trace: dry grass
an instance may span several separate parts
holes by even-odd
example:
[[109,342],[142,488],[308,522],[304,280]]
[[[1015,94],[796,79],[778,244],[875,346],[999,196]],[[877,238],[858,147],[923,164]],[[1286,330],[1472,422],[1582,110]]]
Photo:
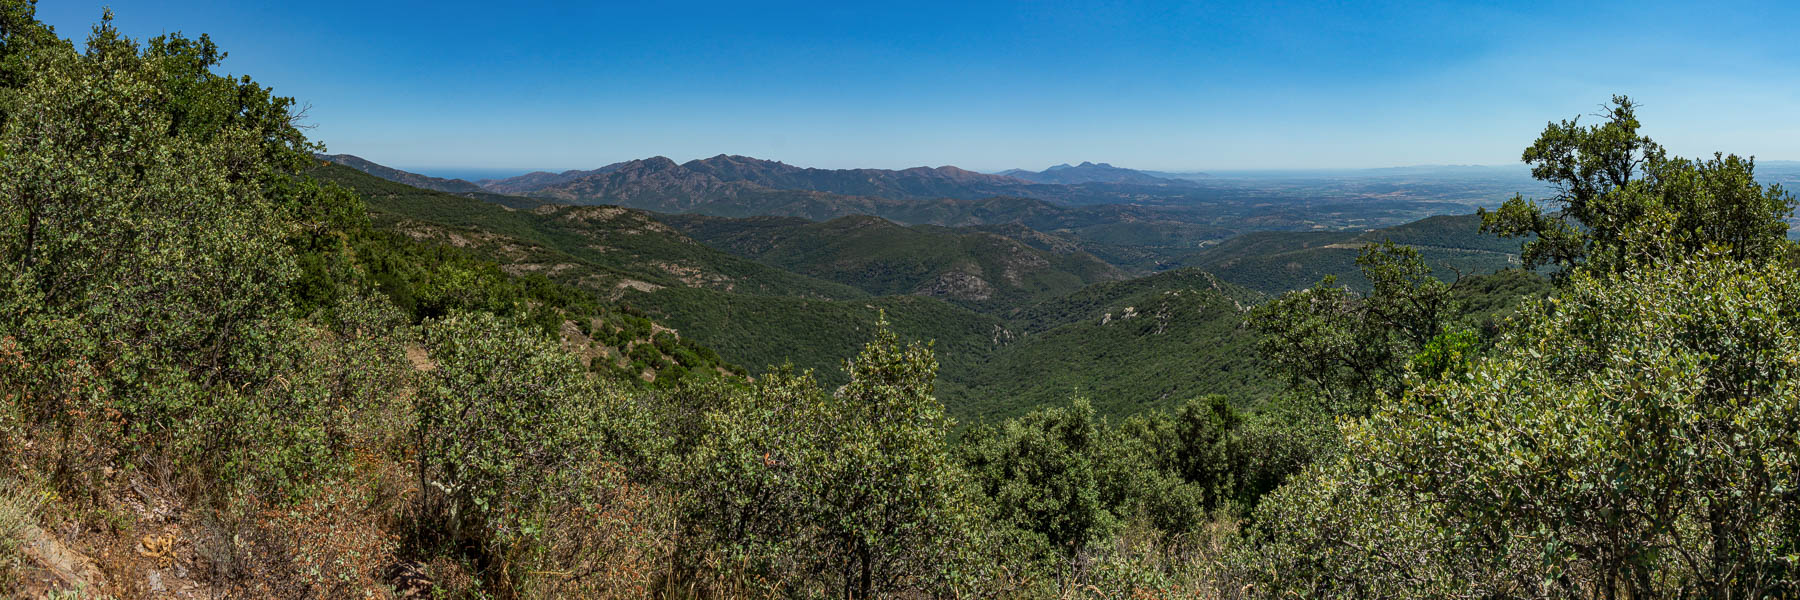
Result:
[[37,523],[41,497],[13,479],[0,480],[0,590],[10,589],[20,581],[25,559],[23,549],[27,534]]

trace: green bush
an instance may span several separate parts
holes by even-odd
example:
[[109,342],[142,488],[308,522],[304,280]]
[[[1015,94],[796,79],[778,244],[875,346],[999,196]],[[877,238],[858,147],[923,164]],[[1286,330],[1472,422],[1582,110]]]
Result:
[[649,365],[661,360],[661,355],[652,344],[639,344],[632,347],[627,354],[634,362]]
[[1091,544],[1107,538],[1117,522],[1112,511],[1119,507],[1107,504],[1101,486],[1103,451],[1107,432],[1095,419],[1094,410],[1085,400],[1077,399],[1069,408],[1047,408],[1010,421],[998,430],[976,429],[964,437],[962,449],[965,462],[988,499],[996,526],[1014,530],[1009,536],[1025,555],[1039,560],[1055,556],[1066,561]]
[[762,583],[765,592],[799,595],[883,596],[910,590],[943,593],[974,579],[969,560],[977,527],[964,473],[951,459],[944,438],[950,424],[931,393],[935,366],[928,348],[900,345],[883,322],[874,341],[849,366],[851,382],[837,393],[824,393],[808,375],[770,374],[752,389],[715,398],[716,407],[701,416],[671,486],[682,490],[683,527],[699,540],[684,561],[694,570],[710,567]]
[[1372,285],[1370,293],[1359,295],[1337,285],[1331,276],[1311,289],[1288,293],[1254,309],[1247,321],[1263,335],[1258,347],[1269,368],[1286,380],[1290,392],[1324,397],[1340,412],[1361,412],[1379,397],[1395,395],[1404,388],[1410,359],[1451,326],[1460,310],[1448,284],[1433,277],[1415,248],[1386,243],[1363,248],[1356,262]]
[[7,95],[9,111],[0,135],[0,196],[17,200],[0,204],[0,277],[7,292],[0,299],[0,327],[11,354],[0,362],[0,389],[20,403],[25,418],[55,438],[51,469],[66,490],[95,488],[71,485],[105,465],[130,467],[156,453],[173,452],[177,467],[215,481],[206,489],[285,492],[331,466],[340,447],[325,440],[333,415],[325,396],[299,382],[310,368],[304,342],[315,328],[290,317],[291,298],[331,298],[329,291],[294,292],[300,270],[292,250],[294,217],[331,213],[319,188],[293,184],[309,150],[287,111],[292,103],[247,80],[219,77],[206,71],[220,56],[207,40],[162,36],[141,48],[102,22],[81,55],[65,44],[50,44],[14,57],[30,63],[30,79]]
[[517,539],[531,536],[528,518],[586,460],[584,449],[593,447],[595,414],[600,392],[575,361],[557,343],[509,320],[484,313],[457,313],[425,323],[423,343],[437,368],[419,374],[415,398],[422,516],[437,524],[448,541],[457,544],[475,542],[494,552]]
[[1476,362],[1466,375],[1423,385],[1346,429],[1346,453],[1279,494],[1259,518],[1271,540],[1264,568],[1272,583],[1300,594],[1361,594],[1380,589],[1417,596],[1513,593],[1556,595],[1600,586],[1635,597],[1697,592],[1714,598],[1795,594],[1800,506],[1793,487],[1800,474],[1800,282],[1787,267],[1750,265],[1710,257],[1675,262],[1615,277],[1576,274],[1558,300],[1546,303],[1522,330],[1504,339],[1498,356]]
[[655,347],[661,352],[666,354],[673,353],[676,347],[676,339],[673,334],[663,331],[655,334],[652,339]]

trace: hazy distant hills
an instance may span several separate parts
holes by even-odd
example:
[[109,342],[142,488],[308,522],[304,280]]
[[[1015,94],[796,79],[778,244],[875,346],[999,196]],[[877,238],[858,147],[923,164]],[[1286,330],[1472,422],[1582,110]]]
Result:
[[350,154],[337,154],[333,155],[316,155],[319,159],[343,165],[389,180],[419,188],[457,194],[470,194],[483,193],[487,191],[475,183],[459,179],[447,179],[427,176],[384,166]]
[[[1128,272],[1145,273],[1180,266],[1203,266],[1230,280],[1264,291],[1308,285],[1322,272],[1343,272],[1358,245],[1371,240],[1359,232],[1411,221],[1430,214],[1460,213],[1518,187],[1506,169],[1429,167],[1390,170],[1335,179],[1319,175],[1223,184],[1182,182],[1103,164],[1060,165],[1040,173],[1012,172],[1020,177],[981,174],[951,167],[903,169],[813,169],[742,156],[721,155],[680,164],[663,156],[626,161],[597,169],[535,173],[499,180],[483,180],[484,190],[470,192],[471,183],[412,174],[347,155],[324,158],[386,179],[525,209],[542,202],[585,205],[610,204],[662,213],[739,217],[781,216],[821,222],[863,214],[903,224],[978,228],[1043,249],[1056,245],[1072,246]],[[1457,235],[1480,240],[1440,244],[1439,254],[1459,254],[1449,264],[1487,268],[1503,256],[1492,248],[1517,247],[1477,232],[1471,226]],[[1287,250],[1248,257],[1235,250],[1260,238],[1315,240],[1345,238],[1338,247],[1315,249],[1303,258]],[[1080,183],[1037,183],[1026,178],[1047,179]],[[1486,244],[1490,247],[1469,251],[1470,244]],[[997,190],[1017,193],[980,196]]]
[[592,170],[570,170],[557,173],[538,171],[502,179],[483,179],[478,182],[484,188],[497,193],[521,194],[526,191],[561,185],[581,178],[600,174],[611,168],[615,168],[625,163],[616,164]]
[[1018,169],[1004,171],[999,174],[1038,183],[1049,184],[1064,184],[1105,183],[1151,185],[1195,185],[1188,181],[1161,177],[1142,171],[1118,167],[1105,163],[1083,162],[1077,165],[1062,164],[1050,167],[1040,172],[1035,172]]
[[761,191],[753,186],[729,183],[709,175],[688,170],[669,159],[659,156],[617,163],[589,171],[569,171],[559,174],[533,173],[518,177],[486,182],[486,188],[495,192],[549,199],[570,204],[613,204],[667,212],[682,212],[710,203],[737,197],[743,193]]
[[1040,183],[1017,177],[976,173],[953,167],[901,169],[814,169],[750,157],[722,155],[680,164],[663,156],[632,160],[590,170],[533,173],[504,179],[480,181],[484,192],[470,193],[465,182],[425,177],[359,160],[341,162],[377,176],[525,209],[542,202],[585,205],[608,204],[663,213],[735,217],[780,216],[825,221],[855,215],[877,216],[900,224],[957,227],[992,227],[1018,223],[1038,237],[1052,235],[1128,272],[1143,273],[1178,266],[1174,259],[1238,234],[1255,231],[1363,229],[1403,223],[1434,214],[1463,213],[1510,195],[1518,187],[1495,180],[1473,182],[1391,177],[1347,179],[1220,180],[1179,181],[1138,171],[1094,163],[1049,169],[1032,177],[1082,183]]
[[[864,170],[842,171],[803,169],[771,161],[724,156],[680,165],[665,157],[631,160],[588,171],[568,171],[558,174],[534,173],[507,179],[484,182],[488,190],[574,204],[612,204],[667,213],[695,213],[722,216],[791,216],[820,220],[859,214],[876,215],[908,223],[963,225],[1010,220],[1037,213],[1060,211],[1042,201],[1017,198],[1001,200],[988,196],[972,200],[949,196],[916,196],[934,187],[948,190],[959,179],[990,182],[1003,180],[1014,186],[1024,182],[952,169],[893,171]],[[877,195],[852,195],[816,189],[821,187],[843,189],[873,188],[896,197]],[[860,185],[855,179],[858,174],[868,175]],[[764,183],[792,187],[774,188]]]
[[558,174],[539,172],[506,179],[483,181],[489,191],[586,203],[630,203],[661,202],[665,209],[681,209],[773,190],[798,191],[899,200],[951,198],[965,200],[1017,193],[1030,182],[1008,177],[978,173],[949,166],[933,168],[923,167],[899,170],[869,169],[815,169],[748,157],[721,155],[680,164],[661,156],[617,163],[589,171],[568,171]]
[[775,161],[722,154],[711,158],[691,161],[680,166],[694,172],[707,174],[728,182],[742,182],[773,189],[817,191],[835,194],[895,199],[929,199],[942,198],[975,199],[1000,195],[1018,195],[1020,187],[1028,182],[1010,177],[973,172],[952,166],[911,168],[899,170],[873,169],[822,169],[798,167]]
[[[1254,199],[1238,190],[1208,188],[1194,182],[1162,178],[1127,169],[1089,163],[1028,175],[1052,183],[998,174],[984,174],[951,166],[898,169],[817,169],[744,156],[721,155],[682,163],[661,156],[622,162],[591,170],[556,173],[536,172],[516,177],[480,182],[490,192],[555,200],[563,203],[614,204],[663,212],[693,212],[718,215],[749,214],[780,214],[800,216],[774,207],[804,203],[815,207],[833,204],[890,207],[925,201],[1025,198],[1072,206],[1118,204],[1178,206]],[[839,210],[836,215],[875,214],[866,209]],[[891,208],[881,215],[900,220]]]
[[[870,174],[888,190],[914,189],[893,181],[948,183],[965,179],[981,185],[1009,185],[1051,196],[1083,195],[1083,186],[1038,184],[951,168],[898,171],[801,169],[776,162],[725,156],[681,165],[662,157],[627,161],[588,171],[540,172],[503,180],[486,180],[487,193],[466,195],[518,208],[529,208],[532,202],[575,204],[611,204],[663,213],[739,217],[776,216],[822,221],[857,215],[876,216],[902,224],[971,227],[1017,224],[1037,239],[1051,233],[1127,270],[1139,270],[1236,232],[1230,224],[1248,222],[1240,211],[1258,209],[1241,205],[1218,207],[1150,206],[1124,203],[1070,204],[1019,196],[904,198],[847,195],[813,190],[774,189],[737,178],[754,177],[759,181],[787,185],[794,179],[828,180],[849,173]],[[349,165],[388,180],[430,179],[365,162]],[[1114,190],[1123,193],[1150,186],[1119,186]],[[1310,216],[1303,207],[1283,209]],[[1009,238],[1020,230],[995,231]],[[1278,222],[1294,221],[1291,217],[1276,217]],[[531,193],[531,200],[512,194]]]

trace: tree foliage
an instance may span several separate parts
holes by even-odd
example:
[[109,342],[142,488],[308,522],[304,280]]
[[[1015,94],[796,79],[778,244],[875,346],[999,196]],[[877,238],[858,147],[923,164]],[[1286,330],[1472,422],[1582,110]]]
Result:
[[[1553,595],[1754,597],[1793,592],[1800,475],[1800,398],[1793,389],[1799,372],[1800,283],[1783,267],[1741,263],[1715,256],[1677,262],[1616,277],[1580,275],[1527,326],[1507,338],[1499,355],[1478,361],[1468,374],[1419,387],[1346,429],[1347,456],[1316,471],[1280,497],[1262,519],[1291,533],[1278,534],[1270,569],[1289,585],[1352,595],[1432,581],[1413,595]],[[1384,523],[1362,522],[1373,514],[1391,515]]]
[[902,344],[883,321],[874,337],[848,365],[849,383],[834,392],[823,392],[808,374],[777,373],[764,377],[754,388],[712,400],[721,404],[701,416],[692,447],[681,460],[674,486],[692,492],[683,496],[684,529],[698,541],[691,564],[765,576],[773,589],[803,595],[883,596],[910,590],[941,591],[970,582],[967,562],[975,531],[972,501],[963,471],[951,458],[945,437],[951,425],[932,393],[936,364],[928,347]]
[[423,510],[443,520],[453,541],[460,541],[466,526],[484,527],[487,536],[504,540],[543,499],[558,477],[569,473],[572,463],[583,458],[580,449],[589,445],[598,392],[577,364],[552,341],[488,313],[459,313],[424,325],[423,344],[436,366],[422,374],[415,397],[419,450],[420,488],[427,499]]
[[[311,203],[310,189],[281,185],[305,145],[288,112],[290,101],[272,97],[252,82],[220,79],[201,68],[216,59],[209,43],[166,35],[141,48],[102,20],[82,53],[30,25],[9,22],[4,61],[22,66],[8,94],[0,151],[0,270],[7,291],[0,301],[0,336],[9,349],[3,384],[33,420],[60,428],[59,474],[84,477],[103,464],[129,465],[154,449],[173,450],[213,476],[285,489],[326,465],[343,444],[325,438],[344,432],[333,420],[332,383],[307,376],[324,356],[301,344],[320,327],[290,319],[288,285],[297,277],[289,216]],[[206,127],[188,126],[195,115],[206,112],[222,116]],[[8,5],[9,20],[22,7]]]
[[1411,367],[1435,376],[1414,379],[1363,418],[1343,420],[1343,453],[1308,470],[1259,505],[1255,567],[1268,594],[1319,597],[1785,597],[1796,593],[1800,506],[1800,400],[1794,385],[1800,363],[1800,280],[1782,263],[1790,196],[1754,182],[1751,162],[1732,157],[1701,161],[1674,160],[1637,132],[1632,103],[1620,97],[1602,126],[1552,125],[1525,155],[1539,177],[1560,184],[1565,210],[1553,216],[1517,198],[1488,219],[1498,231],[1538,235],[1527,247],[1528,260],[1564,266],[1559,294],[1526,307],[1488,356],[1472,355],[1456,333],[1426,345]]
[[1559,192],[1544,205],[1517,195],[1496,211],[1483,213],[1483,229],[1504,236],[1536,236],[1524,244],[1522,255],[1528,269],[1549,264],[1566,270],[1582,266],[1617,271],[1648,260],[1691,255],[1704,248],[1720,248],[1739,261],[1765,259],[1786,252],[1786,217],[1794,211],[1794,197],[1777,185],[1763,186],[1754,179],[1755,160],[1720,154],[1700,160],[1671,157],[1663,147],[1640,133],[1635,101],[1616,95],[1600,116],[1602,123],[1582,126],[1578,118],[1550,123],[1522,156],[1535,178],[1552,184]]
[[1310,289],[1286,294],[1253,310],[1248,323],[1263,334],[1258,347],[1269,366],[1286,380],[1291,390],[1321,396],[1340,411],[1360,411],[1378,397],[1396,395],[1404,386],[1409,360],[1435,339],[1445,334],[1459,311],[1450,285],[1432,276],[1415,248],[1386,243],[1365,247],[1356,261],[1373,287],[1368,294],[1360,296],[1336,285],[1331,277]]
[[1108,536],[1117,525],[1118,500],[1109,503],[1103,492],[1105,450],[1110,432],[1096,419],[1093,408],[1081,398],[1068,407],[1050,407],[1006,422],[1000,430],[980,428],[965,435],[962,444],[963,459],[990,500],[996,525],[1017,533],[1012,543],[1036,560],[1052,555],[1066,560]]

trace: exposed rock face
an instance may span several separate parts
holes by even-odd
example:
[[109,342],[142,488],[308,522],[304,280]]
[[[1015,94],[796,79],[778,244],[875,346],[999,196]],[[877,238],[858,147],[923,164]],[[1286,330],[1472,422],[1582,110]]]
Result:
[[941,274],[933,280],[920,287],[915,293],[927,296],[950,298],[968,301],[982,301],[991,298],[995,291],[993,285],[976,274],[961,270],[952,270]]
[[1019,286],[1024,284],[1023,274],[1049,269],[1052,265],[1045,256],[1020,242],[1002,238],[1006,244],[1004,254],[1001,258],[1002,278],[1011,286]]
[[61,540],[36,526],[27,526],[21,533],[20,549],[27,562],[32,566],[36,581],[25,581],[28,587],[40,587],[47,590],[75,590],[95,588],[103,584],[103,575],[92,559],[66,546]]

